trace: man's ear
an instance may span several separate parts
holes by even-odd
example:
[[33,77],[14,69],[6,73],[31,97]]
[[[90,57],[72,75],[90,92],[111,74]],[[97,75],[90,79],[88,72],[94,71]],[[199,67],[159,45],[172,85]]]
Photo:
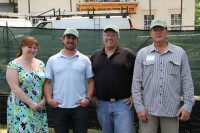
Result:
[[151,38],[152,29],[150,31],[150,36]]

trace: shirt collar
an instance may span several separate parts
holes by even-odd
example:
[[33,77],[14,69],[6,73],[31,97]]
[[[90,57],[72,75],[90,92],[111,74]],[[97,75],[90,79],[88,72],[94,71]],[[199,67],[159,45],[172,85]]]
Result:
[[[172,52],[173,53],[174,52],[174,48],[173,48],[172,44],[167,41],[167,45],[168,44],[166,52]],[[151,44],[149,48],[150,52],[152,52],[157,51],[155,47],[154,43],[152,45]]]
[[[63,49],[58,53],[58,57],[65,57],[66,59],[66,56],[62,53]],[[77,49],[75,55],[72,56],[74,57],[79,57],[80,55],[80,53]]]
[[[116,54],[120,53],[120,47],[118,45],[114,53],[112,54]],[[103,47],[101,51],[101,54],[105,54],[106,55],[105,51],[105,47]]]

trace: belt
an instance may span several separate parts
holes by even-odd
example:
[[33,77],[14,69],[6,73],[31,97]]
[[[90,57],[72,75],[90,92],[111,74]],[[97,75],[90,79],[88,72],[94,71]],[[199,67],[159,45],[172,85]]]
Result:
[[112,98],[108,98],[106,99],[101,99],[99,100],[107,101],[114,102],[118,100],[119,100],[121,99]]

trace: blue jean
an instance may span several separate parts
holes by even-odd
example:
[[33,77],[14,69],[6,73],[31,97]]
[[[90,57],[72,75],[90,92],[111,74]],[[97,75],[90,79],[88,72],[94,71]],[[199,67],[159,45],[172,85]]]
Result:
[[102,130],[103,133],[133,133],[134,131],[134,119],[133,110],[129,109],[129,105],[126,104],[122,101],[125,99],[120,99],[122,100],[112,101],[108,101],[98,100],[97,113],[98,119],[101,126]]
[[80,106],[79,106],[75,108],[69,108],[71,109],[65,108],[59,108],[59,107],[54,109],[54,125],[55,133],[69,133],[70,124],[71,126],[72,124],[73,132],[74,133],[87,133],[88,125],[88,113],[87,108]]

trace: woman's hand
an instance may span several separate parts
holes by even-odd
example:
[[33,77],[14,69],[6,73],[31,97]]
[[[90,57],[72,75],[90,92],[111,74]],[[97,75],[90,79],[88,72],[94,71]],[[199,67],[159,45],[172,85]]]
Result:
[[38,103],[34,102],[30,102],[32,103],[29,105],[32,109],[33,111],[37,111],[38,109]]
[[46,103],[46,100],[43,98],[38,104],[38,110],[42,110],[44,107]]

